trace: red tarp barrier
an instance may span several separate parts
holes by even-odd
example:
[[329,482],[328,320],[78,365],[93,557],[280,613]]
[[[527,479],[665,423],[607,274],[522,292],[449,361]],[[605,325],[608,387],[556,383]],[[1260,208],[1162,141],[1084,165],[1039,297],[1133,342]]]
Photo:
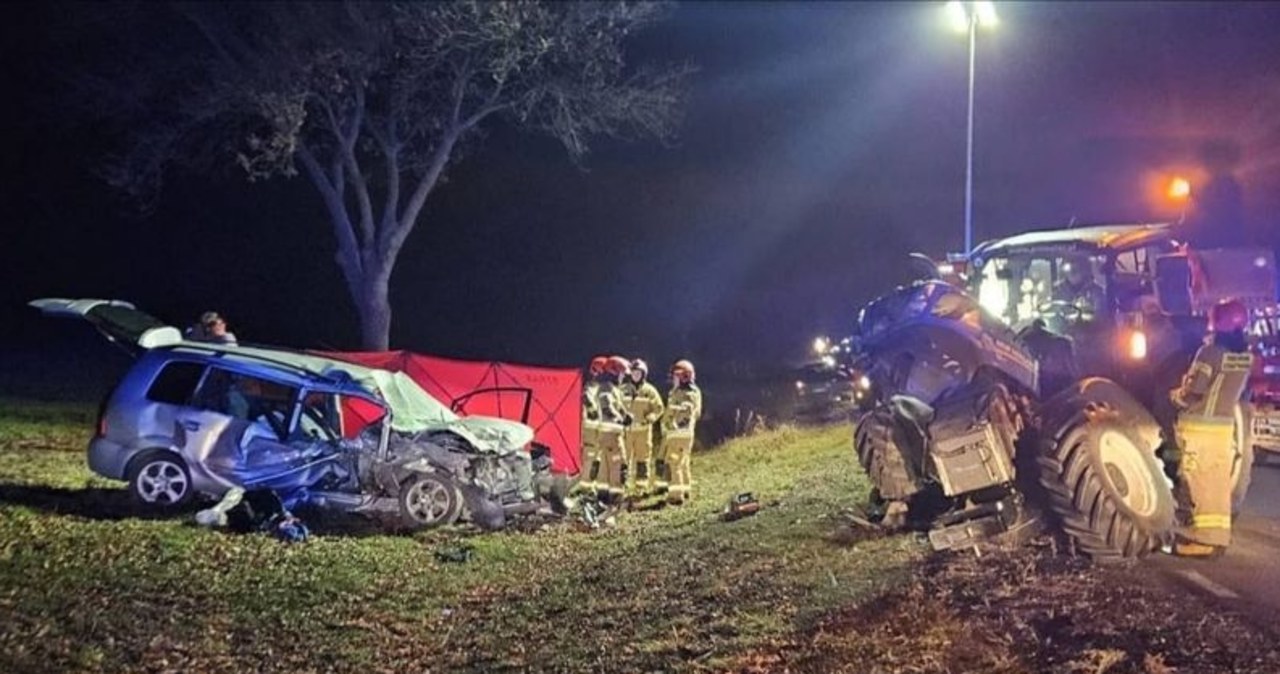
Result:
[[550,448],[554,471],[573,475],[580,471],[582,378],[579,370],[535,367],[495,362],[471,362],[419,355],[406,351],[385,352],[327,352],[320,355],[379,369],[404,372],[433,396],[462,416],[474,415],[496,417],[524,422],[535,430],[535,441]]

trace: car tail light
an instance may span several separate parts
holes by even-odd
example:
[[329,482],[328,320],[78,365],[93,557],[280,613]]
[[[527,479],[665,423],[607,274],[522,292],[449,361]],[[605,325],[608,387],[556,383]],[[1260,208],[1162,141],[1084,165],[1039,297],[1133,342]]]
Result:
[[101,400],[97,409],[96,432],[96,437],[101,438],[106,437],[108,429],[107,416],[107,410],[109,402],[115,392],[114,386]]

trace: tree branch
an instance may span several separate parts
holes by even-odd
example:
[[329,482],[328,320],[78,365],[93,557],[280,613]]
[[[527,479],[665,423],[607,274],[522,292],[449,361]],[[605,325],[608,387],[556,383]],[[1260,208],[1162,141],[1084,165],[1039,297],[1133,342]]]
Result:
[[363,82],[356,84],[355,106],[348,133],[342,147],[344,161],[347,167],[348,179],[355,189],[360,213],[359,221],[363,244],[366,248],[373,245],[375,237],[375,224],[368,186],[355,154],[355,147],[362,127],[366,109],[365,90]]
[[359,287],[359,282],[365,271],[363,265],[358,244],[344,203],[339,192],[328,179],[323,169],[309,148],[304,145],[299,145],[297,152],[305,170],[320,193],[329,213],[338,245],[338,263],[351,290],[354,294]]
[[370,133],[378,143],[384,157],[387,183],[382,221],[379,228],[383,231],[394,227],[398,217],[401,179],[399,159],[402,145],[398,133],[396,118],[397,111],[393,110],[386,121],[385,130],[381,130],[375,125],[370,125]]
[[399,252],[407,237],[414,227],[427,198],[434,189],[448,163],[459,136],[457,129],[450,129],[443,134],[427,169],[418,183],[395,227],[383,232],[380,242],[380,248],[384,257],[388,262],[388,267],[385,271],[389,274]]
[[[366,109],[365,89],[363,83],[357,83],[355,90],[355,98],[348,123],[343,125],[332,104],[323,96],[314,97],[324,112],[331,132],[337,144],[337,156],[345,167],[346,178],[355,190],[359,214],[358,222],[363,246],[367,248],[373,245],[375,238],[374,218],[367,183],[354,152],[365,117]],[[344,173],[335,167],[335,176]]]
[[461,71],[458,75],[454,86],[452,106],[452,111],[450,117],[450,121],[453,126],[457,126],[459,122],[462,108],[465,98],[466,88],[471,76],[471,59],[469,56],[464,62]]

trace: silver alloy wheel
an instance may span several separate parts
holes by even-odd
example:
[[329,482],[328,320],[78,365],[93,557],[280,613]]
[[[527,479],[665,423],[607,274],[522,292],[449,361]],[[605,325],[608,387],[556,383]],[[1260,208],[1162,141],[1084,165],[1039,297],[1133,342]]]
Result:
[[1111,430],[1106,430],[1099,441],[1103,477],[1127,508],[1141,517],[1149,517],[1155,513],[1158,503],[1156,495],[1158,488],[1154,481],[1155,477],[1143,456],[1143,450],[1132,442],[1126,434]]
[[136,490],[139,497],[146,503],[168,505],[179,503],[187,494],[190,487],[189,480],[183,468],[172,459],[154,459],[143,466],[136,481]]
[[409,493],[406,497],[406,505],[412,517],[423,524],[428,525],[434,524],[444,518],[450,510],[453,498],[446,485],[436,479],[418,479],[409,487]]

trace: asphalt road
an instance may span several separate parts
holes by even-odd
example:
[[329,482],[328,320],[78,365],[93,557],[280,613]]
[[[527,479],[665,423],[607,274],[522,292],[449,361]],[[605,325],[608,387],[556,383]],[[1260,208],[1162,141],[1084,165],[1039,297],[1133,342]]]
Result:
[[1180,559],[1162,555],[1153,561],[1166,577],[1188,588],[1274,625],[1280,622],[1280,455],[1269,455],[1269,463],[1255,465],[1252,483],[1241,515],[1234,527],[1232,545],[1222,558],[1211,560]]

